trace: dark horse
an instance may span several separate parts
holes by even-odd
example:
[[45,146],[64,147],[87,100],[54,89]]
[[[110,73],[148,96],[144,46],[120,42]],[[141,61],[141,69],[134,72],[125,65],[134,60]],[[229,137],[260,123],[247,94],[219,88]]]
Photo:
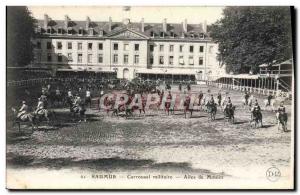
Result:
[[280,124],[282,127],[283,131],[287,131],[287,122],[288,118],[287,113],[281,112],[277,112],[276,115],[278,126],[278,131],[280,128]]
[[257,127],[260,122],[261,126],[262,127],[263,127],[262,118],[262,114],[260,110],[258,110],[254,109],[251,114],[250,126],[251,125],[252,127],[252,122],[254,122],[255,128]]
[[227,106],[226,106],[224,110],[224,119],[227,119],[228,123],[230,120],[233,124],[234,122],[234,116],[235,106],[232,106],[231,108]]
[[79,113],[80,120],[80,122],[82,118],[84,121],[85,122],[86,122],[86,118],[85,111],[86,111],[84,102],[82,99],[81,102],[80,101],[79,105],[75,105],[70,107],[70,111],[73,115],[74,119],[77,113],[78,115]]
[[184,114],[186,119],[187,112],[190,112],[190,117],[192,117],[193,112],[193,108],[190,108],[191,98],[190,97],[186,97],[186,98],[183,105],[184,105]]
[[212,104],[208,102],[206,106],[207,106],[207,111],[209,114],[209,119],[212,121],[216,120],[215,119],[216,114],[217,110],[217,104],[215,103]]

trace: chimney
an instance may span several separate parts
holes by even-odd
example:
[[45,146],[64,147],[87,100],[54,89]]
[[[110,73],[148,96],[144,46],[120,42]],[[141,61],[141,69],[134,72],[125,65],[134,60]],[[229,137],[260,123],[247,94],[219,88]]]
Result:
[[187,30],[187,19],[185,19],[183,23],[183,30],[186,34]]
[[69,19],[68,15],[65,15],[64,18],[64,28],[67,29],[68,28],[68,24],[70,19]]
[[203,32],[203,23],[201,23],[200,22],[199,27]]
[[166,17],[163,21],[163,31],[166,32],[167,32],[167,21]]
[[90,19],[87,15],[86,20],[86,30],[88,30],[90,26],[91,19],[90,21]]
[[49,20],[49,18],[47,14],[44,14],[44,29],[47,29]]
[[141,21],[141,32],[144,32],[145,28],[144,30],[144,18],[142,18]]
[[204,33],[207,33],[207,21],[205,20],[204,19],[203,28]]
[[112,19],[113,18],[109,17],[109,31],[113,30],[112,29]]

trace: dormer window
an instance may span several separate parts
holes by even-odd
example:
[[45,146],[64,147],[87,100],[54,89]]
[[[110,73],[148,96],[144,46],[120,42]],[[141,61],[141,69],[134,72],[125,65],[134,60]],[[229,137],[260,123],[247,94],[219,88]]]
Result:
[[92,28],[90,28],[88,32],[89,35],[92,36],[94,35],[94,29]]
[[73,30],[70,26],[67,31],[68,35],[72,35],[73,31]]
[[83,35],[83,29],[81,27],[78,32],[79,35]]
[[191,38],[195,38],[195,35],[193,34],[190,35]]
[[153,39],[155,35],[155,34],[152,30],[150,33],[150,35]]
[[40,32],[41,34],[41,30],[42,31],[40,26],[39,25],[36,29],[35,27],[35,32],[39,34]]
[[47,34],[52,34],[52,32],[53,32],[51,27],[48,27],[47,30]]
[[185,38],[185,33],[182,33],[181,38]]
[[200,39],[204,39],[205,35],[204,37],[204,33],[200,33],[199,36]]
[[170,37],[173,38],[174,38],[174,32],[172,30],[170,33]]
[[164,38],[164,32],[160,32],[160,38]]
[[99,36],[103,36],[103,30],[100,30],[99,32]]
[[58,29],[58,34],[63,34],[63,30],[60,26]]

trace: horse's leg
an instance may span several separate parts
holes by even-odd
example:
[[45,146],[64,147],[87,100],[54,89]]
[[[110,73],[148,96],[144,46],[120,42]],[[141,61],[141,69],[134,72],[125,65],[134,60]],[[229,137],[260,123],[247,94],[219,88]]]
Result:
[[287,130],[287,121],[284,121],[284,132],[288,131]]

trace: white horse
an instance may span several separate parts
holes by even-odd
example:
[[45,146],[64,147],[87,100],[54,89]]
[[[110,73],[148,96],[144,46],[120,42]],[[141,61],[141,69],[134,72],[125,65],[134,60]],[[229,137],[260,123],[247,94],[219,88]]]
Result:
[[243,98],[243,101],[242,101],[245,109],[247,106],[250,108],[252,107],[254,100],[254,98],[252,94],[248,99],[247,103],[245,98]]
[[271,111],[275,111],[276,110],[275,105],[275,104],[279,103],[274,99],[271,99],[270,102],[270,106],[268,101],[266,98],[264,101],[264,110],[267,110],[268,107],[270,107]]

